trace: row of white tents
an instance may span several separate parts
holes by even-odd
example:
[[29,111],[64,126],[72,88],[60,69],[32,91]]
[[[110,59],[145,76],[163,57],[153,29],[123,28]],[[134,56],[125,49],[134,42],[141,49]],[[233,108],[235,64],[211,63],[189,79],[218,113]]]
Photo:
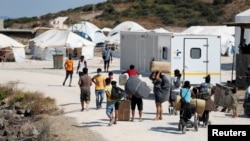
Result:
[[[120,44],[120,31],[140,31],[163,32],[170,32],[162,28],[151,30],[147,30],[142,26],[135,22],[130,21],[126,21],[121,23],[112,29],[106,28],[101,29],[91,23],[86,21],[81,22],[73,25],[66,30],[56,30],[52,29],[45,32],[30,40],[29,46],[34,57],[44,60],[50,60],[53,58],[53,54],[62,54],[66,55],[69,50],[77,50],[78,55],[82,55],[86,56],[86,59],[91,59],[94,55],[94,49],[96,45],[101,43],[106,44]],[[196,34],[209,34],[221,36],[221,54],[225,54],[232,55],[230,51],[233,46],[237,46],[239,41],[234,37],[238,35],[238,27],[230,27],[222,25],[223,26],[193,26],[183,31],[183,33]],[[15,60],[17,62],[24,60],[25,56],[24,45],[13,40],[0,33],[0,58],[4,51],[5,53],[12,50],[12,56]],[[236,15],[236,22],[250,22],[250,9]],[[108,32],[107,37],[103,32]],[[248,35],[245,31],[245,36],[249,36]]]

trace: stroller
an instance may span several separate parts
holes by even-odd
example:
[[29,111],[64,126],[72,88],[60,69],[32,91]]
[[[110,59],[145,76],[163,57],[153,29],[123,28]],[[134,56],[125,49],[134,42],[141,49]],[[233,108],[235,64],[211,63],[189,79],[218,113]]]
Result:
[[[210,111],[206,110],[204,110],[203,114],[200,116],[198,116],[198,125],[201,125],[201,121],[204,128],[205,127],[208,125],[211,125],[211,121],[209,119],[209,115]],[[206,99],[207,101],[210,97],[210,95],[206,96],[202,95],[197,96],[198,99],[202,99],[206,101],[207,103]]]
[[[201,125],[201,121],[204,128],[205,127],[208,125],[211,125],[211,121],[209,119],[209,115],[210,111],[208,110],[204,110],[203,114],[198,116],[198,125]],[[197,99],[202,99],[206,101],[206,104],[210,102],[211,100],[212,102],[211,98],[211,95],[209,94],[199,94],[198,89],[195,96]]]
[[[179,131],[182,131],[182,134],[185,134],[188,127],[189,128],[194,128],[196,132],[197,130],[198,132],[198,120],[196,111],[196,107],[192,105],[189,103],[182,103],[181,105],[180,114],[180,118],[178,126]],[[194,121],[191,121],[192,116],[194,116]]]

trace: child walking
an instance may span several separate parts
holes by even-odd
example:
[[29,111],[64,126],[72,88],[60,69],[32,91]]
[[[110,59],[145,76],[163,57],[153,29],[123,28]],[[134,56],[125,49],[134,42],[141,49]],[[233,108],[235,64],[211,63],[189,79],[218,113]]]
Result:
[[238,102],[237,89],[238,88],[234,87],[231,89],[232,93],[231,96],[233,104],[232,105],[232,117],[235,118],[238,116],[237,108],[238,106]]
[[106,78],[105,81],[106,85],[105,86],[105,91],[107,99],[106,110],[106,114],[108,117],[110,121],[108,125],[110,126],[114,123],[115,119],[113,116],[113,112],[115,107],[114,107],[115,105],[115,101],[112,100],[111,95],[111,91],[112,87],[110,78]]

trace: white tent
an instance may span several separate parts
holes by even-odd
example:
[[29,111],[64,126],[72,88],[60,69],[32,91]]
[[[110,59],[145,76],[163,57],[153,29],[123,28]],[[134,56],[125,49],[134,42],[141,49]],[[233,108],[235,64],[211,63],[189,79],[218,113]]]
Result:
[[162,33],[171,33],[169,31],[163,28],[156,28],[152,30],[150,30],[151,32]]
[[226,55],[231,56],[234,54],[231,51],[231,50],[234,45],[235,39],[234,40],[235,31],[235,27],[221,26],[192,26],[190,27],[182,32],[182,33],[197,34],[203,34],[216,35],[221,36],[221,54],[228,54]]
[[[240,13],[235,16],[235,23],[250,23],[250,9],[249,9],[247,10],[246,10]],[[240,35],[241,31],[240,27],[236,26],[235,29],[235,44],[237,48],[238,46],[239,48],[240,42]],[[246,44],[249,44],[250,42],[250,29],[247,29],[246,27],[244,34],[244,39],[246,40]],[[237,49],[236,53],[237,51],[238,53],[238,48]]]
[[88,39],[94,43],[97,44],[104,43],[105,41],[105,37],[106,37],[100,28],[99,28],[95,25],[89,22],[83,21],[82,22],[75,24],[68,28],[68,30],[74,32],[74,33],[78,33],[83,37],[86,39]]
[[20,62],[24,61],[25,57],[25,46],[17,41],[3,34],[0,34],[0,55],[1,59],[3,57],[8,60],[8,59],[11,60],[15,60],[15,62]]
[[106,37],[105,42],[108,44],[120,44],[120,31],[146,31],[146,29],[142,26],[135,22],[131,21],[126,21],[124,22],[123,22],[119,24],[109,32],[108,36]]
[[76,48],[80,48],[81,53],[77,55],[84,55],[86,59],[92,59],[94,56],[94,48],[95,44],[70,31],[66,30],[48,30],[31,40],[32,43],[33,41],[34,51],[34,57],[43,60],[52,60],[53,56],[53,54],[64,54],[65,57],[66,55],[66,48],[74,49]]
[[104,32],[109,32],[113,29],[106,27],[105,27],[101,29],[103,33]]

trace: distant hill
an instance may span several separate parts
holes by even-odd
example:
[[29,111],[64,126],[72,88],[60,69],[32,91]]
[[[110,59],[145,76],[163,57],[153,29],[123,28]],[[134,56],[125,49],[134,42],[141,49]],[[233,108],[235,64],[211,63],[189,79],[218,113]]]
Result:
[[18,28],[33,28],[39,26],[50,26],[48,21],[57,17],[62,16],[67,16],[69,17],[65,24],[71,25],[80,21],[89,21],[101,28],[106,27],[114,28],[118,24],[124,21],[134,21],[138,23],[144,27],[148,29],[152,29],[162,27],[164,28],[169,27],[173,27],[186,28],[190,26],[197,25],[220,25],[227,22],[233,22],[236,14],[237,14],[249,8],[250,8],[250,0],[111,0],[106,1],[108,2],[99,3],[95,5],[94,10],[92,4],[78,7],[74,9],[70,9],[51,14],[49,13],[40,17],[26,18],[13,19],[9,19],[5,20],[5,27]]
[[5,19],[3,20],[8,19],[10,18],[7,16],[0,16],[0,19]]

